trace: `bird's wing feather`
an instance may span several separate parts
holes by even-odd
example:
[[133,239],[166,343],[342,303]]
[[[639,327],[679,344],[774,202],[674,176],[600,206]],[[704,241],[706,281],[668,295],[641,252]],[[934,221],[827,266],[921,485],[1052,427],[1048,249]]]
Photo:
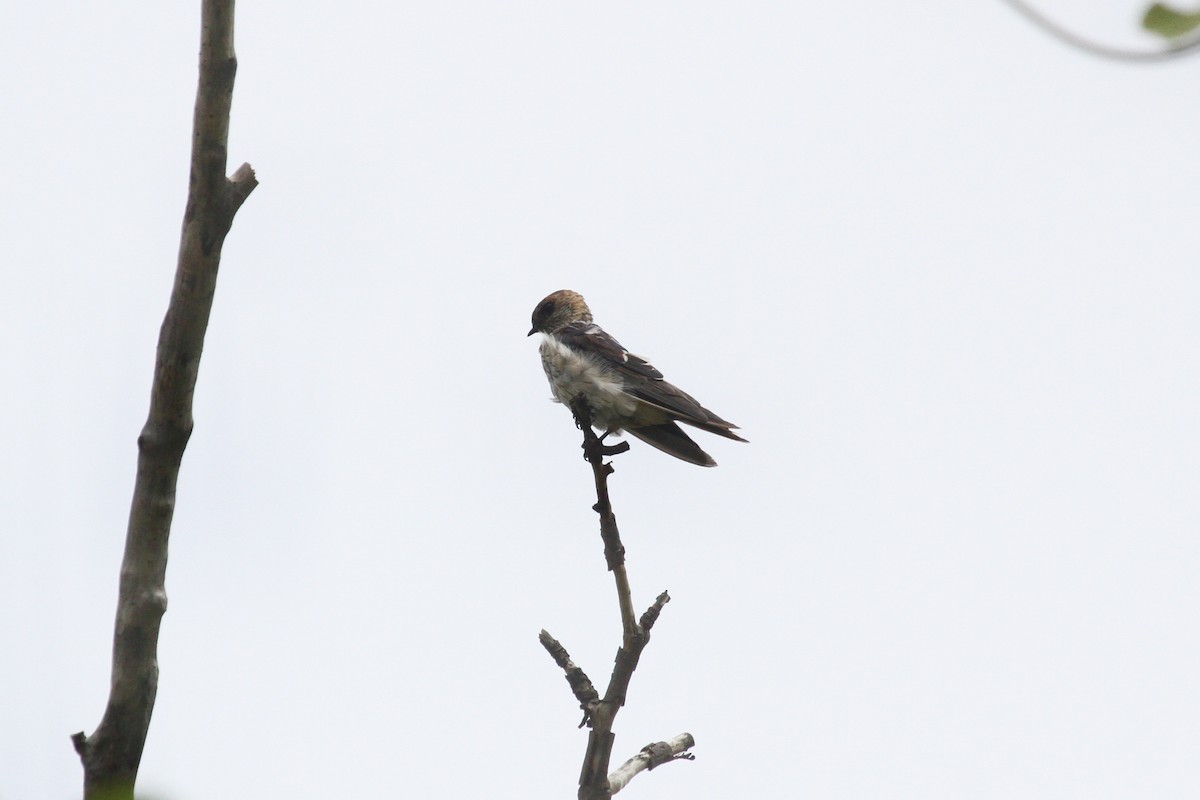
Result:
[[692,396],[665,380],[661,372],[644,358],[628,351],[613,337],[594,323],[576,322],[556,330],[555,334],[564,345],[601,361],[610,372],[621,376],[626,393],[674,418],[705,431],[740,441],[746,440],[730,431],[738,427],[700,405]]
[[645,359],[629,352],[613,337],[593,323],[576,322],[555,331],[555,335],[565,345],[579,352],[585,353],[602,360],[609,369],[646,380],[663,380],[663,375]]
[[660,381],[656,383],[625,387],[626,391],[643,402],[662,410],[679,420],[702,430],[739,441],[747,441],[730,430],[738,427],[721,418],[702,406],[689,395],[666,381]]
[[690,463],[707,467],[716,466],[716,462],[705,452],[674,422],[667,422],[661,424],[629,428],[628,433],[664,452]]

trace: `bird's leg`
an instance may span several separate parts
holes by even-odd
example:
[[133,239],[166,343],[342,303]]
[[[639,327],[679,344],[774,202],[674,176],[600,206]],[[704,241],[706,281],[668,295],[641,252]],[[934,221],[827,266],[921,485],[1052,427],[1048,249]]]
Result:
[[626,452],[630,449],[630,444],[624,440],[614,445],[605,445],[604,441],[607,436],[615,431],[609,430],[598,437],[590,426],[585,429],[585,439],[582,446],[585,460],[594,463],[606,457]]
[[584,395],[580,393],[569,405],[575,419],[576,425],[584,432],[584,442],[582,446],[585,459],[593,463],[597,463],[605,457],[622,453],[630,449],[629,443],[624,441],[614,445],[604,445],[604,439],[616,430],[610,428],[603,435],[597,436],[592,427],[592,421],[591,410]]

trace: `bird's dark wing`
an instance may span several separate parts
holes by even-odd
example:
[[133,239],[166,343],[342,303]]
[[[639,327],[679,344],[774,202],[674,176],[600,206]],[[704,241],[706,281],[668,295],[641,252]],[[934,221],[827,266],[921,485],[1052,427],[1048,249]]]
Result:
[[701,405],[691,396],[664,380],[654,382],[634,383],[626,383],[626,392],[636,397],[643,402],[662,410],[680,421],[705,431],[739,441],[747,441],[731,431],[736,425],[721,418]]
[[[593,323],[576,322],[556,330],[555,334],[564,345],[598,359],[613,373],[622,376],[626,393],[680,421],[706,431],[739,441],[747,441],[730,430],[737,427],[702,406],[691,396],[664,379],[662,373],[642,357],[629,352],[613,337]],[[677,426],[673,426],[684,440],[691,443],[698,454],[711,461]],[[647,442],[668,452],[673,452],[646,437]],[[703,463],[680,455],[678,457],[697,463]]]
[[627,432],[662,451],[687,462],[706,467],[713,467],[718,464],[705,452],[674,422],[667,422],[662,424],[628,428]]
[[644,380],[663,380],[663,375],[646,360],[629,352],[614,338],[594,323],[575,322],[556,330],[555,334],[563,344],[577,351],[601,359],[607,367],[616,372],[638,377]]

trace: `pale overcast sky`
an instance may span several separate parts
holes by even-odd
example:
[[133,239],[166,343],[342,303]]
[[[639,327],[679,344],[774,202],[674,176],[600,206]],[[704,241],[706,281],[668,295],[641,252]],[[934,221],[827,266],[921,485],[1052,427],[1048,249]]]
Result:
[[[560,287],[582,291],[602,325],[747,435],[748,445],[696,434],[721,467],[697,469],[635,442],[611,481],[638,608],[672,591],[616,726],[615,764],[652,741],[691,731],[697,757],[636,778],[631,798],[1179,798],[1200,796],[1200,370],[1200,281],[1196,254],[1200,59],[1144,67],[1100,61],[1054,42],[998,1],[853,4],[242,2],[229,170],[249,160],[261,180],[229,234],[196,397],[196,428],[182,467],[160,648],[162,679],[139,785],[147,797],[174,800],[225,798],[573,797],[586,738],[573,697],[536,638],[547,627],[596,681],[606,680],[621,630],[601,552],[590,477],[568,411],[551,403],[528,324],[535,302]],[[97,726],[106,700],[118,568],[157,335],[171,284],[186,186],[200,3],[41,3],[13,5],[0,32],[6,280],[0,312],[5,381],[0,407],[0,800],[76,798],[82,775],[68,735]],[[1112,43],[1156,47],[1136,30],[1136,3],[1043,5]]]

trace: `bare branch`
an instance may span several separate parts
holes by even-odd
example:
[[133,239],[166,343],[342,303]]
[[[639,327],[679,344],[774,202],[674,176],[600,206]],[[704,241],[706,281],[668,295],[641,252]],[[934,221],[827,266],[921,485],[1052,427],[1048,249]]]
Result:
[[229,121],[236,62],[233,46],[234,0],[203,0],[199,80],[194,114],[190,180],[174,286],[159,337],[148,419],[138,439],[138,463],[121,573],[115,627],[110,697],[101,723],[90,737],[78,732],[71,737],[85,769],[85,800],[131,800],[154,704],[158,682],[157,647],[161,618],[166,609],[165,577],[168,544],[180,463],[193,426],[192,402],[204,340],[213,301],[222,245],[236,212],[257,184],[252,168],[242,164],[231,180],[225,178]]
[[629,450],[628,441],[612,446],[605,446],[601,438],[597,437],[591,425],[591,413],[584,395],[580,395],[570,405],[576,424],[583,432],[585,458],[592,467],[598,501],[592,508],[600,515],[601,533],[607,567],[614,575],[622,623],[624,647],[629,648],[638,632],[633,610],[631,589],[625,565],[625,552],[612,508],[607,486],[607,478],[613,471],[613,466],[603,461],[605,456],[618,454]]
[[539,640],[543,646],[555,661],[558,666],[564,670],[566,679],[585,714],[579,726],[582,727],[590,721],[591,714],[600,698],[599,694],[585,672],[574,663],[565,649],[556,639],[543,629],[540,633]]
[[639,773],[645,770],[651,770],[662,764],[678,760],[694,760],[694,756],[687,751],[696,744],[690,733],[682,733],[668,741],[654,743],[646,746],[609,775],[608,780],[611,794],[616,794],[627,785]]
[[[604,461],[604,457],[626,452],[628,443],[609,446],[592,429],[590,408],[582,394],[570,404],[577,425],[583,432],[585,458],[592,466],[598,501],[593,508],[600,515],[601,531],[607,567],[614,574],[623,629],[623,642],[616,655],[613,671],[603,699],[585,701],[577,690],[576,695],[585,709],[584,721],[591,729],[580,777],[578,797],[582,800],[606,800],[639,771],[650,767],[651,756],[647,754],[646,763],[630,771],[617,770],[622,783],[615,789],[610,787],[608,771],[614,739],[612,728],[616,715],[625,702],[630,681],[649,638],[649,632],[670,597],[664,591],[638,621],[634,615],[631,589],[625,567],[624,550],[608,493],[607,480],[614,468]],[[561,667],[570,662],[561,646],[543,631],[542,641]],[[562,652],[552,651],[547,638]],[[655,755],[660,758],[662,749],[655,745]]]

